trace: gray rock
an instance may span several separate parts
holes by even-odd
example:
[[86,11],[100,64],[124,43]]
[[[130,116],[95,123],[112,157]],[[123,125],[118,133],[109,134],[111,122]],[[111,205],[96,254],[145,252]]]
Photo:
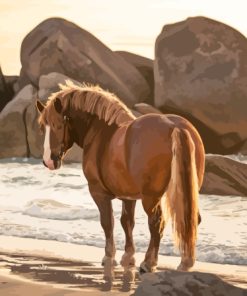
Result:
[[27,138],[29,149],[30,156],[36,158],[42,158],[43,152],[44,135],[41,131],[38,124],[38,118],[39,114],[36,107],[36,99],[31,102],[27,108],[26,115],[26,120]]
[[4,76],[7,86],[8,84],[10,91],[11,89],[12,94],[16,94],[20,90],[18,84],[18,82],[19,76],[15,75],[6,75]]
[[146,98],[149,93],[149,86],[145,80],[135,67],[128,63],[117,54],[113,52],[91,34],[72,23],[63,19],[57,18],[52,18],[46,20],[33,29],[24,39],[21,48],[21,56],[22,70],[20,80],[28,78],[33,85],[38,86],[40,76],[53,72],[57,72],[68,76],[80,82],[85,82],[95,84],[99,84],[102,88],[107,89],[115,93],[129,106]]
[[27,138],[27,128],[26,115],[28,106],[33,102],[36,95],[36,90],[32,85],[28,85],[22,89],[5,107],[0,114],[0,152],[0,158],[17,157],[29,157],[30,153]]
[[136,54],[124,51],[116,51],[117,54],[124,58],[127,62],[131,64],[140,72],[147,82],[149,86],[150,92],[146,100],[143,99],[142,101],[152,105],[154,104],[154,79],[153,64],[153,60]]
[[82,156],[83,150],[76,144],[75,143],[69,151],[68,150],[65,156],[63,161],[66,163],[70,163],[77,162],[81,163],[82,161]]
[[247,103],[247,41],[244,36],[234,29],[226,25],[204,17],[193,17],[181,22],[164,26],[162,31],[156,40],[154,69],[155,83],[155,106],[162,109],[163,113],[174,113],[185,116],[196,126],[202,136],[208,153],[229,154],[235,153],[240,150],[243,141],[247,139],[247,119],[246,115]]
[[241,163],[237,161],[233,160],[229,158],[217,155],[206,155],[205,174],[203,184],[200,192],[203,194],[229,195],[240,196],[247,196],[247,164]]
[[70,80],[77,85],[80,84],[79,82],[67,76],[60,73],[53,72],[46,75],[42,75],[39,80],[39,86],[38,97],[42,100],[46,101],[47,99],[51,94],[60,90],[59,85],[60,84],[65,84],[66,79],[67,80]]
[[9,101],[14,97],[14,90],[13,86],[14,82],[13,83],[14,76],[4,76],[0,66],[0,111],[4,108]]
[[142,282],[141,282],[133,295],[134,296],[200,296],[247,296],[247,291],[241,288],[236,287],[223,281],[217,276],[213,274],[196,272],[165,271],[151,274],[145,274],[142,278]]
[[157,114],[161,114],[163,113],[156,108],[148,104],[144,103],[139,103],[134,105],[134,110],[135,110],[143,115],[146,114],[154,113]]

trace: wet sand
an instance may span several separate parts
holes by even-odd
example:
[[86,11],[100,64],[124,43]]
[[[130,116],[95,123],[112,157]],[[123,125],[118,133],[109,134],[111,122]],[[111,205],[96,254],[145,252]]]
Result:
[[[32,239],[0,236],[0,295],[8,296],[9,295],[33,295],[37,296],[42,295],[71,295],[75,296],[80,295],[107,295],[111,290],[110,295],[131,295],[138,284],[140,280],[138,274],[135,284],[129,285],[123,284],[122,277],[122,268],[118,265],[115,270],[115,280],[112,284],[106,283],[103,279],[103,269],[101,265],[101,260],[103,256],[104,250],[96,247],[78,245],[53,241],[38,240]],[[247,266],[229,265],[197,262],[193,270],[204,272],[210,272],[216,274],[224,280],[234,285],[247,288]],[[159,256],[159,271],[169,269],[175,269],[179,261],[178,257]],[[138,266],[145,255],[141,253],[137,253],[136,257]],[[117,261],[119,262],[123,252],[117,252]]]

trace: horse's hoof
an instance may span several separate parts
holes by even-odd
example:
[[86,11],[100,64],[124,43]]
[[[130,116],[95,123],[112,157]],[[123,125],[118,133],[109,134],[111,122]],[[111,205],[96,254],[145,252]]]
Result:
[[145,268],[139,267],[139,271],[140,275],[142,275],[148,272],[144,269]]
[[190,267],[189,267],[183,264],[180,264],[177,268],[178,271],[184,271],[185,272],[190,270],[192,268]]
[[191,258],[187,258],[187,259],[181,261],[178,267],[177,268],[178,271],[188,271],[194,266],[195,260]]
[[104,276],[105,283],[104,283],[102,287],[102,291],[107,292],[107,291],[111,291],[113,283],[113,281],[111,277]]
[[143,275],[145,273],[152,273],[156,271],[156,265],[152,267],[150,267],[144,262],[142,262],[140,266],[139,271],[140,275]]

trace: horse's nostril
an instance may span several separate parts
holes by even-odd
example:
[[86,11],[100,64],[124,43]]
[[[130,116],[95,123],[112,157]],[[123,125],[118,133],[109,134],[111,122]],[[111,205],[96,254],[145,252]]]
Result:
[[51,154],[51,159],[54,161],[58,161],[60,159],[59,156],[52,153]]
[[45,167],[48,167],[45,162],[43,159],[43,163]]

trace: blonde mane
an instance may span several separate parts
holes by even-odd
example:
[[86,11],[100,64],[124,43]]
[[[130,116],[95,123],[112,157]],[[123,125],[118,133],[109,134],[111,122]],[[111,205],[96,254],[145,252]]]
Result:
[[132,121],[135,117],[124,103],[123,103],[113,94],[109,92],[104,90],[98,86],[92,86],[84,84],[82,85],[77,85],[68,79],[63,86],[63,84],[58,84],[61,90],[57,92],[52,94],[48,99],[47,105],[49,105],[54,99],[58,97],[61,99],[62,103],[65,108],[71,108],[75,110],[79,110],[85,112],[96,115],[103,120],[109,125],[114,123],[119,126],[123,123],[128,121]]

